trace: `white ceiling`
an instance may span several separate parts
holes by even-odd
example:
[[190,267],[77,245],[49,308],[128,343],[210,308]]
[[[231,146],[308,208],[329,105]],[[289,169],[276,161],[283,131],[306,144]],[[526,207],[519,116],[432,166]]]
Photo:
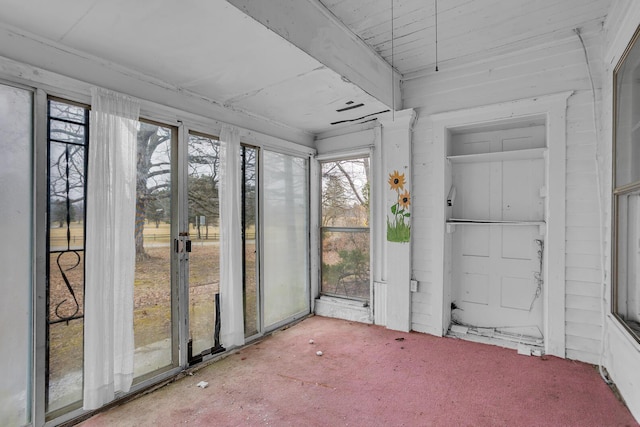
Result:
[[[437,4],[437,29],[439,69],[478,59],[489,53],[504,53],[512,51],[554,38],[570,36],[574,28],[588,26],[604,21],[613,0],[439,0]],[[388,62],[392,63],[392,51],[391,34],[393,30],[393,65],[405,77],[435,69],[436,51],[436,0],[318,0],[351,30]],[[393,29],[391,23],[393,5]]]
[[[83,52],[164,82],[177,88],[243,111],[314,134],[333,128],[332,122],[355,119],[385,110],[387,106],[297,47],[295,37],[280,36],[268,29],[269,23],[261,24],[223,0],[0,0],[0,25],[50,40],[55,45]],[[449,66],[479,59],[483,55],[513,51],[549,38],[569,35],[574,28],[603,21],[613,0],[440,0],[438,6],[438,57],[441,71]],[[406,78],[418,75],[435,67],[435,0],[304,0],[309,7],[325,6],[330,12],[325,15],[364,41],[361,48],[373,51],[375,57],[390,63]],[[287,7],[287,1],[270,0],[269,7]],[[365,106],[343,112],[335,111],[360,102]],[[393,3],[393,56],[391,46],[391,7]],[[4,54],[1,42],[0,55]]]
[[[237,110],[243,110],[312,133],[316,133],[331,127],[330,123],[386,110],[386,106],[274,33],[223,0],[190,0],[186,1],[164,0],[59,0],[0,0],[0,22],[54,42],[106,60],[223,104]],[[335,111],[347,106],[348,101],[365,106],[346,114]]]

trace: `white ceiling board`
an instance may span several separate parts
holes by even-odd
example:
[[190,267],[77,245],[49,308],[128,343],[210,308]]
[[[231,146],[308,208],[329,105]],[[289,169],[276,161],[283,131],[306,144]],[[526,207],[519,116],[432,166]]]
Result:
[[[438,5],[438,61],[441,69],[449,64],[456,65],[477,60],[494,53],[506,53],[526,47],[545,37],[565,37],[571,35],[573,28],[604,20],[613,0],[439,0]],[[404,76],[435,68],[436,55],[435,42],[435,0],[320,0],[336,17],[398,70]],[[391,42],[391,6],[393,2],[393,56]]]
[[[190,0],[177,2],[173,0],[114,0],[108,1],[64,0],[54,2],[43,0],[0,0],[0,21],[29,34],[50,40],[56,45],[73,49],[162,82],[181,91],[190,92],[228,106],[235,111],[242,111],[309,132],[330,128],[335,115],[334,101],[345,102],[350,97],[382,111],[384,105],[313,58],[223,0]],[[41,57],[29,60],[29,52],[21,52],[19,59],[38,66],[46,66],[47,60]],[[2,47],[0,42],[0,53],[12,50]],[[318,92],[326,92],[322,98]]]
[[[372,97],[365,94],[354,86],[345,87],[341,77],[327,68],[323,67],[301,76],[296,79],[288,80],[276,85],[262,89],[258,92],[234,100],[231,105],[250,111],[266,106],[275,116],[286,115],[293,109],[305,110],[305,106],[309,104],[317,104],[327,107],[325,113],[326,121],[318,124],[316,115],[307,108],[308,112],[297,115],[292,125],[299,128],[308,129],[315,134],[336,127],[330,123],[343,122],[366,117],[389,109]],[[287,93],[286,103],[281,103],[281,93]],[[336,110],[352,107],[360,104],[364,105],[341,112]]]
[[0,21],[23,29],[53,41],[62,41],[64,37],[100,0],[85,1],[73,0],[1,0],[0,5]]

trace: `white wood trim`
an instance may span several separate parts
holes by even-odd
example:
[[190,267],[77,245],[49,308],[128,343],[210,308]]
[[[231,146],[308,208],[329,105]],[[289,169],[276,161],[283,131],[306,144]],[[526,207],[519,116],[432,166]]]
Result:
[[623,8],[619,7],[615,10],[619,15],[624,17],[618,22],[618,16],[612,15],[608,15],[604,26],[606,32],[615,31],[614,36],[610,38],[609,42],[605,47],[604,60],[606,64],[610,64],[612,69],[614,68],[632,38],[634,33],[640,22],[640,9],[636,1],[629,1]]
[[377,282],[377,281],[373,283],[374,296],[373,305],[374,324],[384,326],[386,326],[387,322],[387,284],[383,282]]
[[546,210],[547,234],[545,242],[544,260],[546,269],[544,276],[545,285],[543,299],[545,327],[544,331],[545,341],[545,353],[565,358],[566,354],[565,313],[565,304],[566,294],[565,290],[566,218],[566,119],[567,101],[571,93],[566,93],[546,105],[547,111],[547,170],[546,187],[548,191]]
[[545,148],[537,148],[533,149],[529,149],[506,151],[487,153],[448,156],[447,159],[453,163],[465,163],[488,162],[501,161],[522,160],[526,160],[540,158],[544,158],[545,152],[548,150]]
[[546,115],[550,108],[554,106],[559,102],[564,102],[566,106],[567,99],[573,94],[573,90],[554,94],[541,95],[533,98],[523,99],[472,108],[444,112],[431,115],[431,119],[435,125],[442,126],[448,129],[452,129],[458,127],[470,127],[486,124],[500,120],[514,120],[534,116],[539,116]]
[[[380,126],[374,128],[375,136],[375,146],[372,152],[370,161],[371,169],[371,191],[370,195],[371,225],[370,234],[372,242],[373,265],[371,269],[372,275],[373,282],[385,282],[387,277],[386,252],[385,236],[386,226],[383,213],[385,212],[383,192],[385,182],[383,171],[383,156],[381,144],[382,130]],[[384,296],[386,305],[386,287]],[[384,322],[386,326],[386,310]],[[376,297],[374,294],[374,302]]]
[[320,235],[321,211],[320,201],[321,199],[321,169],[318,161],[312,159],[309,166],[310,170],[309,194],[310,198],[309,225],[309,229],[310,237],[309,241],[310,249],[310,295],[311,299],[310,303],[311,313],[315,312],[315,301],[320,295],[321,243]]
[[414,109],[406,109],[401,111],[387,112],[379,115],[377,119],[380,124],[387,130],[407,130],[411,132],[417,119],[417,115]]
[[[382,243],[386,248],[385,261],[387,265],[387,274],[385,282],[387,283],[386,298],[387,302],[386,315],[386,325],[388,329],[407,331],[411,330],[411,303],[410,280],[412,276],[411,265],[412,257],[411,242],[400,243],[387,241],[385,236]],[[382,180],[381,194],[388,194],[382,197],[383,201],[380,213],[382,218],[386,218],[389,200],[388,193],[382,191],[382,188],[386,188],[386,176],[392,170],[397,170],[405,174],[405,188],[413,195],[412,180],[411,142],[412,136],[412,128],[417,116],[413,109],[409,109],[385,115],[380,121],[382,128],[383,167],[380,173]],[[381,232],[386,236],[386,222],[381,220]]]
[[445,299],[447,278],[445,264],[446,260],[445,253],[449,248],[448,241],[450,237],[446,232],[446,195],[450,185],[447,181],[448,164],[446,149],[451,130],[461,127],[467,128],[498,121],[517,120],[528,117],[542,117],[546,120],[548,156],[547,154],[546,186],[549,190],[545,215],[546,223],[544,289],[544,319],[545,353],[565,358],[565,268],[566,140],[566,115],[567,101],[573,92],[569,91],[560,93],[467,109],[435,114],[431,116],[434,146],[434,177],[440,180],[435,189],[434,230],[433,294],[434,298],[433,317],[437,323],[435,328],[445,334],[448,324],[448,311],[446,307],[451,303]]
[[460,219],[450,218],[447,222],[447,224],[458,225],[495,225],[518,226],[539,226],[547,223],[544,221],[512,221],[490,220],[480,220]]
[[[178,299],[176,306],[178,317],[176,318],[183,320],[178,323],[178,365],[184,367],[188,367],[188,348],[190,319],[189,304],[189,254],[185,252],[182,254],[171,254],[177,257],[178,272],[175,274]],[[179,124],[178,129],[176,153],[177,163],[176,173],[177,177],[173,180],[172,185],[176,185],[177,189],[176,194],[178,201],[176,205],[177,209],[177,217],[178,233],[189,231],[189,226],[188,211],[189,207],[188,200],[188,193],[189,129],[183,124]]]
[[367,157],[371,154],[371,150],[374,145],[368,145],[368,146],[356,149],[351,150],[339,151],[323,154],[318,154],[314,158],[320,162],[332,161],[337,160],[343,160],[351,158]]
[[34,92],[33,102],[34,106],[33,126],[34,130],[33,163],[34,187],[34,203],[33,207],[34,221],[33,231],[34,235],[33,247],[34,281],[34,289],[32,325],[34,339],[32,377],[33,382],[32,393],[32,423],[36,426],[44,425],[45,421],[46,382],[47,308],[48,310],[46,285],[47,277],[46,265],[48,256],[46,244],[47,228],[47,208],[48,194],[47,171],[49,162],[47,153],[48,125],[47,115],[48,117],[47,95],[43,90],[39,89]]

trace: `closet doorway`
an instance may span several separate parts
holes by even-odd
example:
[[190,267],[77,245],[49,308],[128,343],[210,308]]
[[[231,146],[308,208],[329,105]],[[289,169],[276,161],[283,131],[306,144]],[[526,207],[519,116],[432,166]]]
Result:
[[447,230],[451,237],[449,259],[450,269],[451,321],[450,332],[459,335],[472,335],[541,347],[544,339],[543,304],[542,300],[545,232],[545,177],[546,125],[538,119],[523,123],[512,123],[473,129],[462,128],[452,132],[448,144],[448,159],[451,184],[447,201]]

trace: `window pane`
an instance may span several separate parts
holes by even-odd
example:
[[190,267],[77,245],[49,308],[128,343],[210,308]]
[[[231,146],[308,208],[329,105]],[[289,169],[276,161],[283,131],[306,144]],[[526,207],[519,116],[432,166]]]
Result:
[[332,162],[326,162],[322,164],[322,226],[343,227],[368,227],[369,215],[369,157],[349,160],[343,160]]
[[638,34],[635,35],[633,44],[622,64],[618,66],[615,75],[616,86],[614,95],[615,111],[615,136],[614,155],[615,163],[614,192],[613,196],[616,208],[615,227],[613,246],[616,250],[615,263],[616,271],[612,285],[614,297],[612,303],[612,312],[640,342],[640,284],[637,280],[640,276],[640,196],[640,45],[637,41]]
[[51,100],[49,103],[49,117],[69,121],[80,124],[87,124],[87,118],[85,114],[86,109],[83,107],[59,101]]
[[618,212],[617,217],[617,249],[618,253],[617,260],[617,314],[637,337],[640,337],[640,289],[636,279],[640,274],[640,190],[632,193],[617,197]]
[[171,151],[173,134],[172,129],[148,123],[140,122],[138,136],[137,192],[135,231],[136,264],[134,288],[134,334],[135,338],[134,375],[138,377],[168,366],[173,363],[172,342],[171,276],[171,221],[172,217],[171,200]]
[[219,142],[214,139],[190,134],[188,150],[189,155],[188,174],[188,203],[190,228],[189,232],[192,243],[192,251],[189,257],[189,321],[193,355],[200,355],[203,351],[213,348],[216,317],[215,297],[219,292],[220,269],[219,238],[219,199],[218,195],[219,175]]
[[244,320],[245,336],[249,337],[259,333],[258,314],[258,298],[257,275],[258,273],[256,259],[257,254],[256,237],[257,197],[256,198],[257,184],[256,163],[258,150],[253,147],[246,147],[242,147],[243,159],[242,163],[244,176],[243,185],[243,216],[242,214],[244,255],[243,265],[244,275],[243,274]]
[[624,64],[620,67],[616,75],[616,123],[615,136],[616,152],[615,156],[616,166],[615,186],[619,187],[634,182],[640,181],[640,132],[640,65],[640,44],[636,43],[625,60]]
[[322,293],[324,294],[356,299],[368,300],[370,296],[370,276],[369,233],[367,228],[359,232],[331,231],[322,231]]
[[48,235],[49,253],[48,278],[48,313],[47,360],[48,370],[46,398],[47,402],[46,408],[47,414],[62,409],[66,412],[80,406],[82,397],[83,361],[84,291],[85,163],[88,127],[87,109],[57,101],[49,101],[49,117],[57,116],[80,124],[70,124],[49,118],[49,190]]
[[[50,250],[55,251],[69,249],[77,249],[82,250],[84,246],[84,191],[85,147],[55,142],[49,142],[49,218],[50,222],[49,231]],[[71,222],[67,228],[67,214]],[[67,243],[67,233],[70,233],[70,239]]]
[[271,326],[292,316],[309,310],[308,267],[307,162],[301,158],[270,152],[264,152],[264,213],[263,217],[264,229],[264,313],[265,328]]
[[369,271],[370,267],[369,206],[369,157],[327,162],[322,164],[322,268],[321,273],[322,277],[321,292],[323,294],[368,301],[370,297],[370,280]]
[[2,341],[0,348],[0,425],[24,425],[30,422],[30,390],[29,386],[31,372],[29,366],[31,350],[31,276],[32,250],[31,246],[32,196],[31,174],[32,152],[32,92],[6,86],[0,84],[0,179],[0,232],[5,242],[0,247],[0,290],[2,294],[0,305],[0,334]]
[[85,138],[85,126],[71,123],[54,120],[50,120],[50,139],[63,142],[68,142],[78,144],[84,144]]

